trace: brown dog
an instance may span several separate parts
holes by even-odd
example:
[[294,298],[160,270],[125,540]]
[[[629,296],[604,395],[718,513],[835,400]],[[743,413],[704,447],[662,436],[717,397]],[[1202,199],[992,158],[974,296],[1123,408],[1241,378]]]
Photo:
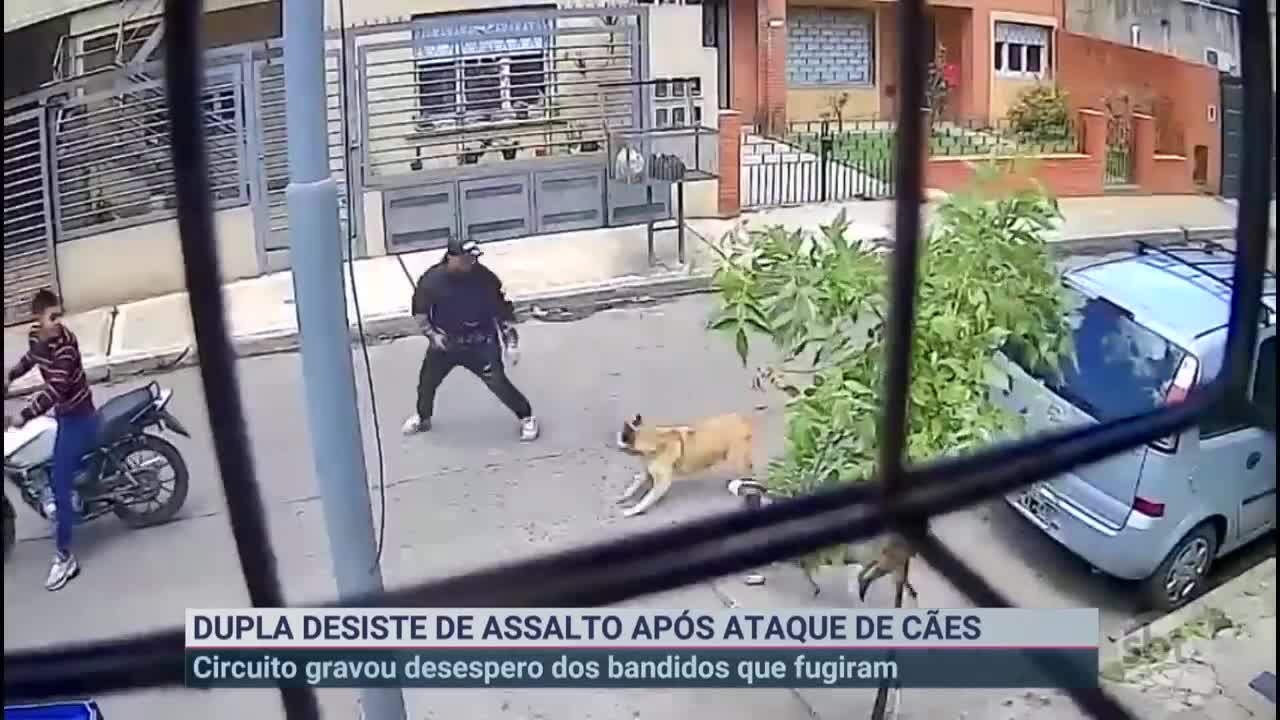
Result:
[[727,463],[737,475],[737,479],[751,479],[753,472],[753,453],[754,429],[750,419],[736,412],[704,419],[692,425],[644,425],[640,414],[624,424],[617,438],[617,445],[622,451],[644,457],[647,470],[635,476],[634,480],[618,500],[619,505],[632,501],[648,481],[649,491],[623,512],[624,516],[629,517],[645,512],[668,492],[674,480]]
[[914,587],[907,579],[908,562],[914,554],[914,550],[906,540],[897,534],[891,534],[881,549],[877,557],[863,568],[858,575],[859,599],[864,600],[870,585],[880,578],[891,574],[897,583],[902,585],[907,594],[913,599],[918,601],[918,595]]

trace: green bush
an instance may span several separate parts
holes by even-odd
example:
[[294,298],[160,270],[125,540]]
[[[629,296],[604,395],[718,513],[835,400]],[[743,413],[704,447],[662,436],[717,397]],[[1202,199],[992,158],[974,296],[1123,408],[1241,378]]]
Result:
[[1007,118],[1016,132],[1029,140],[1038,141],[1046,141],[1062,139],[1070,136],[1070,113],[1067,100],[1067,93],[1054,85],[1038,85],[1023,92],[1017,101],[1007,112]]
[[[886,254],[847,237],[844,211],[816,234],[779,225],[752,230],[746,242],[725,238],[714,277],[720,305],[710,327],[730,337],[743,364],[747,365],[753,337],[771,344],[781,358],[757,369],[757,384],[774,386],[787,395],[785,452],[768,465],[769,492],[782,496],[801,496],[834,484],[870,481],[876,474],[889,267]],[[979,447],[1020,428],[1021,417],[1005,412],[990,399],[988,388],[1005,386],[1009,380],[992,360],[1006,341],[1018,342],[1037,358],[1056,358],[1071,348],[1066,297],[1044,238],[1060,219],[1056,201],[1037,186],[1009,193],[999,191],[1008,179],[993,165],[982,167],[972,192],[951,194],[938,208],[920,261],[907,430],[907,460],[917,463]],[[805,566],[843,563],[843,548],[832,548],[803,559]]]

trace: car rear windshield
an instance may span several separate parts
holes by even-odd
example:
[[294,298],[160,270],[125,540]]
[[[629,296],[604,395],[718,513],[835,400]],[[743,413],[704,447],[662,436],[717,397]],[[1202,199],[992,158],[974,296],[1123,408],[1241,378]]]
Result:
[[1126,310],[1106,300],[1086,297],[1068,286],[1067,291],[1074,309],[1071,314],[1074,342],[1072,355],[1060,358],[1055,369],[1044,362],[1040,367],[1029,367],[1026,354],[1013,342],[1003,350],[1006,356],[1061,397],[1098,420],[1104,422],[1146,413],[1160,406],[1186,352],[1151,330],[1137,323]]

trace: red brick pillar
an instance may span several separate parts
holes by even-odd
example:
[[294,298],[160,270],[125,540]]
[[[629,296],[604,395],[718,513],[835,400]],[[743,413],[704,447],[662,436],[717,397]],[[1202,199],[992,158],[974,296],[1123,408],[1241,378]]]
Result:
[[1153,117],[1146,114],[1132,113],[1132,128],[1133,134],[1131,151],[1134,183],[1141,189],[1150,191],[1150,186],[1154,185],[1155,165],[1156,133]]
[[726,218],[739,216],[741,209],[740,195],[742,118],[739,111],[726,109],[719,112],[718,169],[718,211],[720,216]]
[[1090,157],[1090,174],[1094,177],[1081,187],[1085,188],[1079,194],[1085,195],[1094,194],[1100,195],[1103,191],[1107,144],[1107,120],[1102,112],[1090,109],[1079,109],[1078,114],[1082,152]]
[[1101,160],[1105,157],[1106,149],[1106,119],[1102,112],[1090,109],[1079,109],[1078,114],[1082,140],[1081,144],[1083,153]]
[[786,61],[787,47],[786,0],[757,0],[759,46],[758,51],[758,100],[757,123],[770,134],[780,134],[785,131],[786,119]]

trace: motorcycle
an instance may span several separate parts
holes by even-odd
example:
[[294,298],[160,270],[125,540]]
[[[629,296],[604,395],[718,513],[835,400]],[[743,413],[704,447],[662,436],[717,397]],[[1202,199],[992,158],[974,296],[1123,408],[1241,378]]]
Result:
[[[166,409],[173,392],[154,383],[113,397],[98,409],[98,433],[74,481],[72,503],[80,522],[86,522],[112,512],[128,527],[136,529],[162,524],[172,519],[185,503],[189,489],[189,470],[179,449],[154,431],[169,431],[190,439],[189,431]],[[51,483],[56,420],[42,415],[17,428],[4,431],[4,477],[17,488],[24,503],[48,520],[53,522],[56,508]],[[4,560],[8,561],[16,538],[16,513],[6,493],[3,507]],[[172,471],[172,478],[163,479],[166,469]]]

